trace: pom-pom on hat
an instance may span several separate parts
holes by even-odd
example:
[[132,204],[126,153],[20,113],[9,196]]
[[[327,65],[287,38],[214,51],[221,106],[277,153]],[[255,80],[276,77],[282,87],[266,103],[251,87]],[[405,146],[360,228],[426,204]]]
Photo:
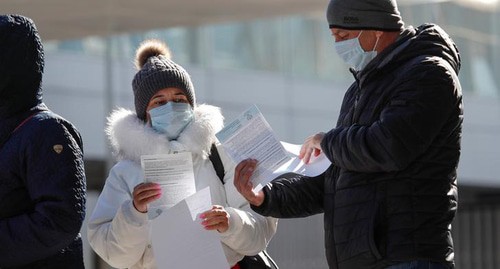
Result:
[[396,0],[330,0],[327,10],[327,18],[330,28],[338,28],[352,30],[369,30],[392,31],[400,31],[403,29],[404,25],[397,6]]
[[136,52],[135,63],[138,70],[132,82],[132,86],[134,95],[134,100],[137,117],[146,122],[146,109],[150,100],[159,90],[172,87],[177,88],[183,91],[187,97],[188,101],[193,108],[195,105],[195,95],[193,85],[189,75],[185,69],[171,60],[171,54],[169,49],[165,43],[159,40],[151,39],[143,42],[138,48]]

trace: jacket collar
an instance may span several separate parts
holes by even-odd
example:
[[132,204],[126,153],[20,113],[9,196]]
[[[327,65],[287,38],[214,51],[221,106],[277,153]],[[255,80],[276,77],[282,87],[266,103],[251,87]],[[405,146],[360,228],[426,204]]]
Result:
[[140,161],[140,155],[163,154],[172,153],[176,151],[189,151],[194,154],[198,154],[205,158],[209,155],[211,146],[216,140],[215,134],[223,128],[223,117],[218,107],[203,104],[195,106],[193,120],[180,135],[176,141],[169,141],[166,136],[155,131],[148,125],[141,121],[133,111],[122,108],[115,110],[108,118],[108,124],[106,131],[115,155],[119,160],[126,159]]

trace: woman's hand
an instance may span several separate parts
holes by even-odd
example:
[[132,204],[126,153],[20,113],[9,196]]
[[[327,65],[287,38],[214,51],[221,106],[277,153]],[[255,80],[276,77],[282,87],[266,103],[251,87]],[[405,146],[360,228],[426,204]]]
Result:
[[134,187],[133,194],[133,204],[136,210],[142,213],[147,213],[147,205],[152,202],[160,198],[161,196],[161,186],[156,183],[140,183]]
[[202,220],[202,224],[206,230],[216,230],[220,233],[226,232],[229,228],[229,213],[225,211],[224,207],[217,205],[213,205],[212,209],[204,212],[199,216]]
[[251,159],[247,159],[242,161],[236,166],[235,171],[234,180],[234,184],[239,193],[251,204],[255,206],[259,206],[263,203],[264,199],[264,194],[262,190],[257,193],[253,193],[253,185],[250,179],[251,179],[252,175],[256,168],[257,164],[257,160]]
[[299,158],[306,164],[308,164],[311,158],[311,156],[313,156],[317,157],[321,152],[321,142],[325,135],[325,133],[321,132],[320,132],[307,138],[302,146],[300,151]]

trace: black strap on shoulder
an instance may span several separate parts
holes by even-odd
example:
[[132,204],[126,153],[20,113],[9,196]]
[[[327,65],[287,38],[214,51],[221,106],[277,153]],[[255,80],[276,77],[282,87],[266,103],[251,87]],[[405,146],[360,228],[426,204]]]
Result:
[[[238,263],[242,269],[278,269],[278,267],[274,261],[265,250],[254,256],[246,256],[240,261]],[[224,186],[224,175],[225,173],[223,164],[215,144],[212,144],[210,153],[209,158],[210,159],[218,177]]]
[[5,137],[0,136],[0,148],[7,142],[14,133],[26,123],[37,114],[41,111],[36,111],[30,115],[17,125],[11,132],[4,136]]
[[223,164],[219,154],[217,150],[217,148],[215,144],[212,144],[210,153],[209,158],[210,159],[218,177],[223,185],[224,185],[224,175],[225,173]]

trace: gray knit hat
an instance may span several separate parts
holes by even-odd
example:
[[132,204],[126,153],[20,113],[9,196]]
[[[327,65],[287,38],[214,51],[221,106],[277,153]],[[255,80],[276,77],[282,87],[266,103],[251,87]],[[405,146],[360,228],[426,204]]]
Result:
[[151,39],[143,42],[136,51],[136,56],[135,63],[138,71],[134,77],[132,84],[136,112],[139,119],[146,121],[146,109],[150,100],[159,90],[171,87],[178,88],[184,92],[191,106],[195,107],[195,97],[194,88],[189,75],[185,69],[171,60],[171,54],[166,44],[160,40]]
[[327,9],[327,18],[330,28],[338,28],[352,30],[369,30],[392,31],[400,31],[403,29],[404,25],[397,6],[396,0],[331,0]]

